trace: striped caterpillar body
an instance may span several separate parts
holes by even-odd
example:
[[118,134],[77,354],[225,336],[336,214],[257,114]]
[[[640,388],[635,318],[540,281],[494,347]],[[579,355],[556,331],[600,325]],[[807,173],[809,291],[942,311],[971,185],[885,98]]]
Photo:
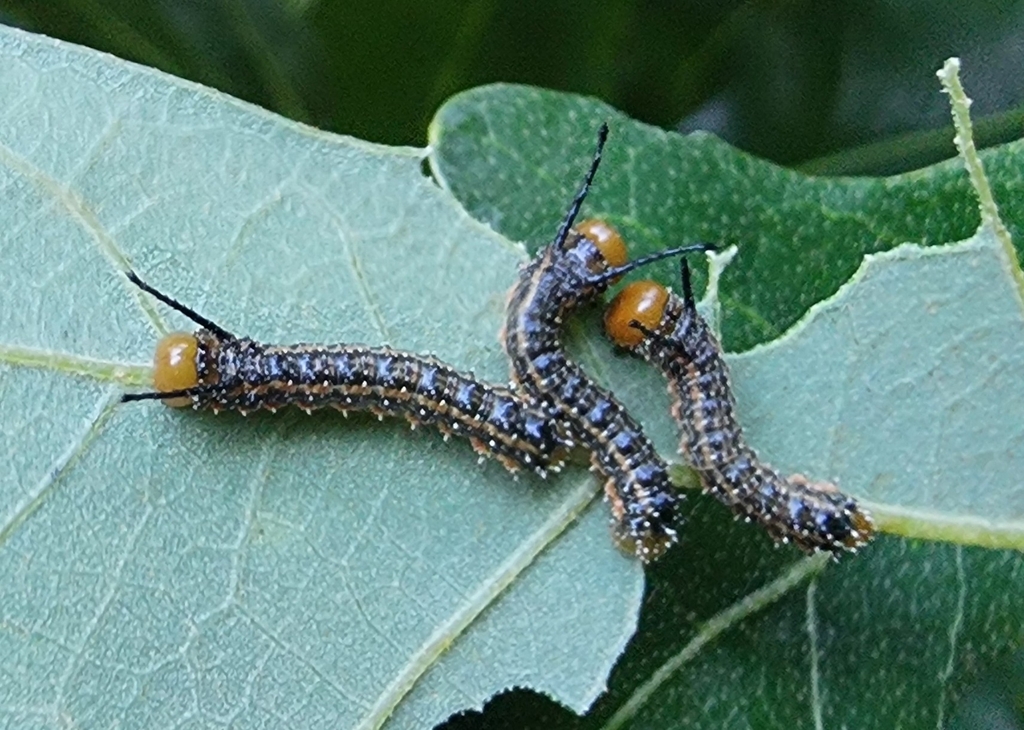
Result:
[[681,430],[680,452],[700,476],[705,488],[740,516],[759,522],[776,542],[792,542],[806,552],[853,550],[867,542],[875,528],[868,513],[831,483],[813,482],[799,474],[786,477],[761,461],[745,441],[735,415],[735,402],[720,345],[695,305],[687,262],[681,261],[683,295],[682,299],[654,282],[638,281],[624,288],[608,308],[605,320],[607,333],[616,343],[634,350],[662,370],[668,380],[673,402],[672,412]]
[[245,414],[260,409],[274,410],[292,404],[307,411],[329,406],[346,411],[368,411],[381,416],[404,416],[414,425],[425,424],[437,426],[445,435],[454,434],[467,437],[479,454],[493,455],[512,472],[524,467],[545,476],[548,469],[557,469],[572,444],[556,421],[529,405],[511,389],[487,384],[438,360],[384,347],[296,345],[292,346],[265,345],[246,337],[237,337],[140,280],[132,271],[126,275],[134,284],[201,325],[195,333],[173,333],[163,338],[157,346],[154,369],[155,392],[123,395],[122,401],[161,399],[170,406],[218,410],[235,410]]
[[577,364],[566,356],[561,338],[562,320],[574,309],[605,291],[614,279],[645,263],[692,250],[704,250],[704,245],[666,251],[628,263],[621,237],[606,224],[593,220],[572,228],[599,164],[608,129],[603,124],[590,169],[555,238],[524,269],[510,295],[503,338],[505,349],[511,360],[514,382],[533,402],[567,424],[573,437],[591,453],[592,466],[606,478],[605,492],[611,504],[616,542],[646,562],[660,556],[677,538],[675,527],[677,494],[669,481],[667,468],[638,423],[610,392],[596,385]]

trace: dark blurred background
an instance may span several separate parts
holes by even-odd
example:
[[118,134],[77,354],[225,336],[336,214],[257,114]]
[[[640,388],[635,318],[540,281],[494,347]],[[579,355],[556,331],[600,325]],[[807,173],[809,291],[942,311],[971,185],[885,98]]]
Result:
[[[758,2],[619,0],[591,3],[568,0],[376,0],[0,0],[0,22],[92,47],[214,87],[297,120],[374,142],[423,146],[432,113],[451,93],[494,81],[519,82],[599,97],[642,121],[680,131],[708,129],[741,148],[780,163],[819,174],[888,174],[917,168],[954,155],[947,102],[933,73],[949,55],[962,57],[964,83],[973,99],[977,141],[984,147],[1024,136],[1024,0],[781,0]],[[1005,666],[996,667],[964,698],[951,724],[957,728],[1018,728],[1024,715],[1024,652]],[[451,721],[451,727],[525,727],[552,715],[566,728],[578,721],[549,701],[523,692],[498,696],[483,716],[473,713]]]
[[741,148],[782,163],[818,173],[881,174],[912,169],[952,155],[947,106],[933,73],[948,55],[961,55],[982,145],[1018,138],[1024,130],[1024,2],[991,0],[787,0],[744,2],[617,0],[593,4],[568,0],[377,0],[0,0],[0,21],[99,49],[206,84],[317,127],[383,143],[424,145],[428,121],[441,101],[459,90],[494,81],[511,81],[598,96],[641,120],[667,128],[712,130]]

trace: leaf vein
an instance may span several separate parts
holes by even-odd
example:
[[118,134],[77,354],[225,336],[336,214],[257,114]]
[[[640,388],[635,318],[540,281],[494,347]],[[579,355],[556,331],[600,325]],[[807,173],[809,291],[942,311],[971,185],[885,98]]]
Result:
[[[71,219],[77,222],[90,236],[104,255],[114,264],[115,269],[123,271],[131,268],[127,256],[122,252],[88,203],[70,187],[62,183],[17,154],[7,145],[0,143],[0,162],[21,174],[40,191],[49,196],[61,206]],[[162,334],[168,331],[167,325],[159,315],[147,296],[138,291],[125,280],[123,285],[130,288],[132,294],[155,329]]]
[[84,428],[68,445],[50,466],[45,475],[26,497],[0,525],[0,547],[2,547],[21,525],[42,506],[80,456],[84,453],[101,431],[104,424],[113,412],[120,395],[118,389],[111,388],[99,401],[87,420]]
[[956,605],[948,633],[950,646],[948,659],[945,666],[939,674],[940,690],[936,724],[937,730],[941,730],[945,725],[945,713],[949,690],[949,683],[954,673],[956,662],[959,640],[962,632],[967,591],[967,584],[963,561],[963,548],[959,545],[956,549],[956,574],[958,591]]

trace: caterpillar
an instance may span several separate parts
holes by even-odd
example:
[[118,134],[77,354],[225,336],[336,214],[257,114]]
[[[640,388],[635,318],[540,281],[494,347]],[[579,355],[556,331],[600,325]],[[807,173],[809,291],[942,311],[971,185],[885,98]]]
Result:
[[131,283],[201,326],[195,333],[174,332],[159,340],[154,357],[154,392],[123,394],[122,402],[161,398],[168,406],[248,413],[262,408],[273,412],[291,403],[308,412],[328,406],[344,411],[368,411],[381,416],[404,416],[413,425],[435,425],[446,437],[454,433],[468,438],[478,454],[495,456],[508,470],[530,469],[542,476],[558,468],[573,443],[559,424],[542,411],[531,406],[511,389],[487,384],[436,359],[383,347],[364,347],[349,345],[267,345],[246,337],[238,337],[141,280],[133,271],[125,272]]
[[651,280],[634,282],[623,289],[606,310],[605,330],[614,342],[635,351],[659,368],[668,379],[673,413],[681,432],[680,452],[699,475],[705,488],[747,521],[758,521],[777,542],[791,542],[806,552],[854,550],[868,541],[875,530],[870,515],[832,483],[811,481],[801,474],[785,477],[761,460],[744,440],[742,428],[737,421],[728,370],[719,343],[696,308],[686,259],[681,261],[682,299]]
[[608,223],[592,220],[573,227],[599,165],[609,129],[602,125],[590,167],[560,226],[556,237],[526,265],[510,294],[502,340],[511,362],[513,382],[535,404],[566,424],[572,436],[590,452],[592,467],[606,478],[605,493],[612,506],[613,535],[617,543],[646,562],[655,559],[676,541],[677,495],[669,481],[666,463],[660,458],[642,428],[612,393],[596,385],[577,363],[565,354],[560,331],[565,316],[605,291],[614,280],[637,267],[666,257],[708,248],[703,244],[663,251],[628,263],[623,239]]

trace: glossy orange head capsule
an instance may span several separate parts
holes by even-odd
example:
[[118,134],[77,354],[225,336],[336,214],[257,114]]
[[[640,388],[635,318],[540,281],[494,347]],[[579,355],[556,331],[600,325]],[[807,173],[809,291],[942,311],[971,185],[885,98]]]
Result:
[[[198,351],[198,341],[192,333],[174,332],[162,337],[157,344],[153,362],[153,381],[155,390],[162,393],[185,390],[198,385],[198,375],[196,363]],[[163,400],[166,405],[174,407],[185,407],[191,405],[191,399],[187,397],[177,397]]]
[[619,346],[631,348],[640,344],[644,337],[642,331],[630,325],[634,320],[649,330],[656,330],[662,319],[669,296],[667,289],[661,285],[649,280],[631,282],[618,293],[606,310],[604,320],[605,330],[610,339]]
[[616,228],[606,221],[599,219],[588,219],[575,226],[576,231],[594,243],[605,259],[609,268],[617,268],[626,264],[628,260],[628,256],[624,240]]

